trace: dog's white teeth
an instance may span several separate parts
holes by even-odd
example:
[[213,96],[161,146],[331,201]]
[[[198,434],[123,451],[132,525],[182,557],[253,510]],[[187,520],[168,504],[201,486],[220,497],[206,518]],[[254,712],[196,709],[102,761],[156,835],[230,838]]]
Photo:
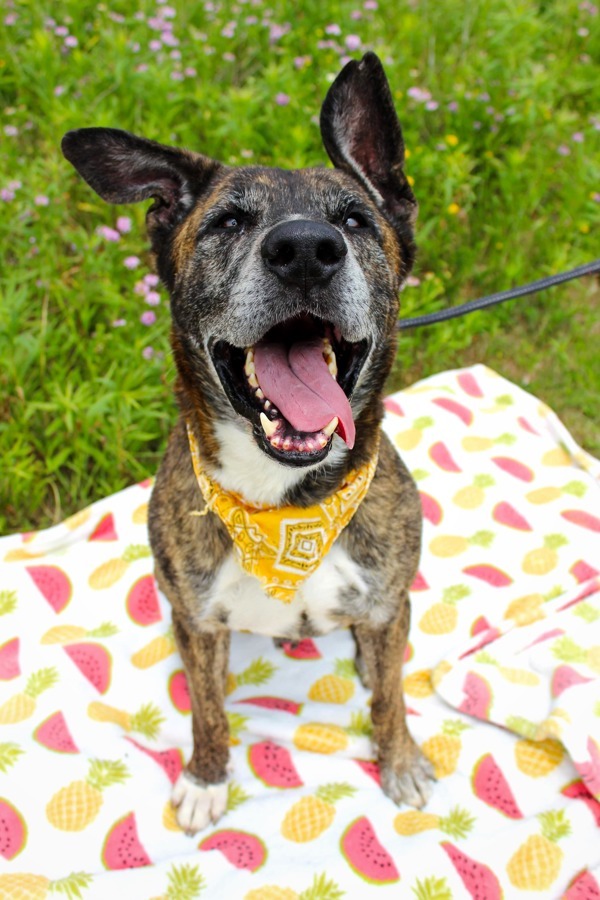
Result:
[[338,371],[335,353],[329,339],[324,337],[323,342],[323,356],[327,364],[328,368],[334,379],[336,378]]
[[276,433],[277,429],[277,425],[274,421],[273,423],[264,413],[260,413],[260,421],[263,429],[267,437],[271,438]]
[[326,446],[327,442],[327,438],[323,436],[319,436],[316,440],[319,448],[322,449]]
[[250,385],[255,388],[258,387],[258,380],[256,376],[256,372],[254,362],[254,357],[253,350],[249,349],[247,352],[246,359],[244,367],[244,371]]
[[270,442],[272,446],[278,449],[280,449],[282,445],[282,440],[281,436],[276,435],[270,439]]
[[337,427],[339,421],[338,417],[334,417],[331,421],[325,428],[321,429],[324,434],[328,436],[331,436]]
[[262,400],[265,396],[263,391],[259,388],[257,388],[255,393],[257,398]]
[[267,399],[266,398],[264,405],[265,409],[268,410],[270,409],[272,405],[270,401]]

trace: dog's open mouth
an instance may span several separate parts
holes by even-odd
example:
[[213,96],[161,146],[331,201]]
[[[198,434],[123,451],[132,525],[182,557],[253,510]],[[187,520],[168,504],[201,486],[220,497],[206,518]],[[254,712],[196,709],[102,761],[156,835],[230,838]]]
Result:
[[334,325],[307,314],[283,321],[270,330],[253,346],[241,349],[217,340],[210,348],[212,359],[228,398],[235,410],[253,422],[256,437],[267,452],[279,460],[291,465],[309,465],[324,459],[330,448],[333,434],[337,433],[351,449],[354,444],[355,426],[349,400],[368,353],[368,342],[364,340],[354,343],[345,340]]

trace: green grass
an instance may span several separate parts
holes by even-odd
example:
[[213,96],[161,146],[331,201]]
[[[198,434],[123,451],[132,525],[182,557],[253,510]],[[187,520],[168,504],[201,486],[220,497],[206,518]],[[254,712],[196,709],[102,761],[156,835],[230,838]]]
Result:
[[[49,525],[90,502],[154,472],[176,411],[170,394],[174,368],[168,350],[168,306],[164,291],[152,326],[139,321],[146,305],[134,286],[149,269],[141,208],[112,208],[103,204],[80,180],[59,153],[60,138],[68,128],[107,124],[199,150],[233,164],[247,161],[296,167],[325,161],[315,117],[330,82],[340,68],[347,35],[359,35],[362,49],[375,49],[385,62],[410,153],[406,164],[420,202],[418,284],[404,290],[404,314],[435,309],[579,264],[597,255],[600,119],[600,84],[594,64],[600,45],[599,17],[579,0],[471,0],[381,0],[376,11],[346,0],[259,2],[172,3],[176,47],[149,48],[160,35],[149,22],[163,7],[151,3],[17,0],[1,14],[16,18],[0,30],[0,192],[2,260],[0,271],[0,532]],[[553,406],[588,450],[600,452],[600,437],[594,422],[599,394],[597,287],[589,280],[465,319],[403,335],[392,383],[395,388],[441,369],[481,360],[536,393]],[[133,228],[115,244],[95,230],[130,215]],[[128,255],[142,260],[135,271],[124,267]],[[57,27],[78,40],[69,48]],[[340,36],[324,33],[327,25],[339,25]],[[285,106],[275,102],[280,92],[290,98]],[[289,26],[278,36],[272,24]]]

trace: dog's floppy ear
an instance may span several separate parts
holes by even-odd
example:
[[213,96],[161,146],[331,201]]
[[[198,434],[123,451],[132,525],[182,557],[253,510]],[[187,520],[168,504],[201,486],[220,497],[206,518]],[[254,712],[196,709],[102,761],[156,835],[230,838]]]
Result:
[[329,89],[321,110],[320,125],[324,146],[334,165],[349,172],[359,179],[377,202],[393,219],[412,220],[416,217],[417,204],[402,168],[404,160],[404,144],[389,85],[379,58],[369,51],[360,61],[352,60],[345,66]]
[[166,146],[134,135],[128,132],[111,128],[83,128],[65,133],[61,145],[63,154],[90,186],[107,202],[118,204],[136,202],[151,198],[155,201],[148,211],[147,217],[149,229],[154,236],[158,232],[164,235],[185,216],[219,164],[204,156]]

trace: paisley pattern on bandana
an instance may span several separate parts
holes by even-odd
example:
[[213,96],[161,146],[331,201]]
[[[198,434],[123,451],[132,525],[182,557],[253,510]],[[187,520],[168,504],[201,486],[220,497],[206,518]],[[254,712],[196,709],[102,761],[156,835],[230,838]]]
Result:
[[268,595],[285,603],[290,603],[302,582],[316,570],[341,532],[351,520],[367,492],[377,465],[378,447],[367,464],[351,472],[340,488],[321,504],[305,508],[290,506],[279,507],[250,505],[237,495],[226,491],[206,473],[201,464],[197,443],[189,423],[187,429],[194,470],[206,506],[222,520],[232,538],[239,562],[244,569],[259,580]]

